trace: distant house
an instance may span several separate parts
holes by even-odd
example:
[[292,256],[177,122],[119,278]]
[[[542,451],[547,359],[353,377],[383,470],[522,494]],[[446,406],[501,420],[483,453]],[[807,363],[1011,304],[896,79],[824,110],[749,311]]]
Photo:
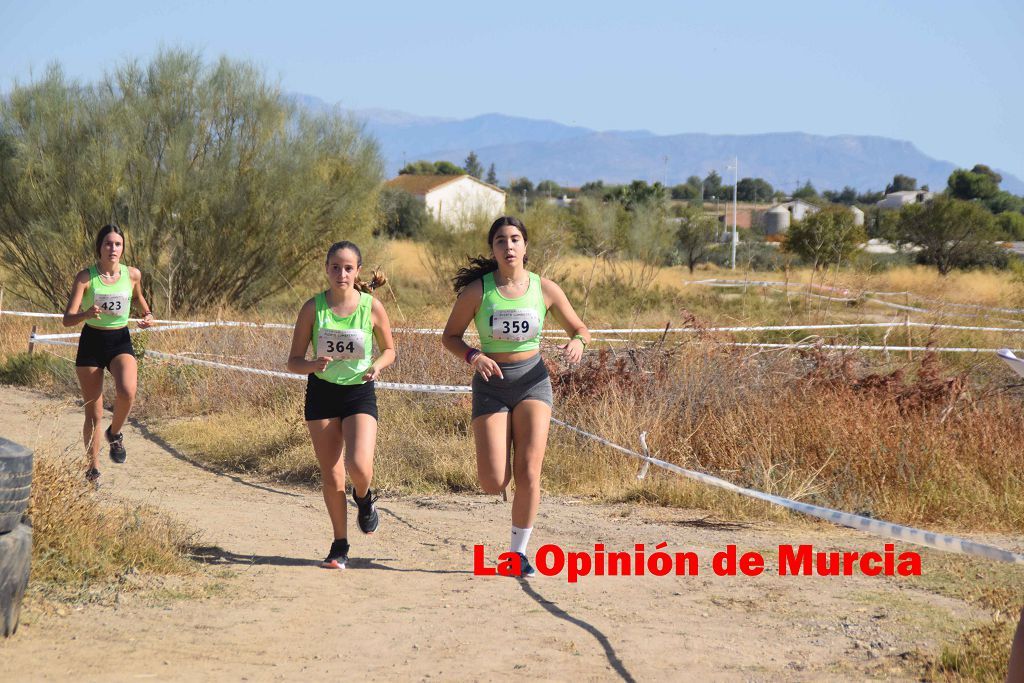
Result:
[[473,217],[480,215],[493,219],[505,214],[505,192],[499,188],[479,180],[469,175],[425,175],[403,174],[386,182],[385,187],[402,190],[422,200],[428,212],[438,221],[452,227],[459,228],[466,227]]
[[910,204],[927,202],[933,198],[934,193],[926,190],[912,190],[908,191],[899,191],[886,194],[876,205],[878,208],[887,209],[897,209]]

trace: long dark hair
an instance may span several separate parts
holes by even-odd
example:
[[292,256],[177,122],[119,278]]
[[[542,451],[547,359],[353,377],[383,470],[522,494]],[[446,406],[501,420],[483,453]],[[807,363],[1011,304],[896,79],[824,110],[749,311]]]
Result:
[[121,228],[114,224],[107,224],[100,229],[97,235],[95,243],[95,253],[98,259],[100,256],[101,248],[105,237],[111,233],[114,233],[122,237],[123,242],[122,257],[127,246],[127,241]]
[[[357,291],[371,293],[377,288],[382,286],[387,283],[387,279],[382,271],[375,269],[372,276],[371,280],[367,282],[357,278],[354,287]],[[357,257],[357,265],[362,268],[362,259],[361,252],[357,245],[350,241],[342,240],[331,245],[326,255],[325,264],[329,263],[331,256],[338,251],[345,249],[351,250]]]
[[[468,257],[469,265],[459,269],[452,281],[455,292],[459,294],[471,283],[481,278],[486,274],[496,271],[499,267],[496,260],[492,255],[487,257],[483,256]],[[488,247],[492,246],[495,235],[500,228],[510,226],[517,228],[523,236],[524,243],[528,243],[528,236],[526,226],[518,219],[511,216],[503,216],[495,220],[488,231]],[[528,261],[528,257],[524,254],[524,266]]]

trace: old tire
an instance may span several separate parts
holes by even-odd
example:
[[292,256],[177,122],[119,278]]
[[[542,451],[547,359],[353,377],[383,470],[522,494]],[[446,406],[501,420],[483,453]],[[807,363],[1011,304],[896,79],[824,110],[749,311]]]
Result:
[[32,472],[32,453],[25,447],[0,437],[0,535],[13,530],[19,523],[28,505]]
[[22,599],[28,583],[30,567],[32,543],[32,528],[25,524],[19,524],[11,532],[0,535],[0,620],[2,620],[3,635],[7,637],[14,634],[17,629]]

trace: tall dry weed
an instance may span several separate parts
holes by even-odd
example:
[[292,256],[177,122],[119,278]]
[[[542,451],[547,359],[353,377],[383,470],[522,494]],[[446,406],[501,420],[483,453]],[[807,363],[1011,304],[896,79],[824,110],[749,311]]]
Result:
[[33,541],[32,586],[46,595],[62,598],[83,599],[131,574],[142,573],[164,574],[189,572],[192,568],[184,556],[192,536],[182,527],[169,521],[151,508],[125,504],[119,505],[100,502],[83,476],[79,465],[53,452],[37,452],[35,456],[32,492],[28,513],[34,529]]

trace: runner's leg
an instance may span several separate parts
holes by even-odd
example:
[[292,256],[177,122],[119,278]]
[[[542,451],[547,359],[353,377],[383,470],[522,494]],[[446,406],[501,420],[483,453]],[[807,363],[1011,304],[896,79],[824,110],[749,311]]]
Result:
[[114,357],[110,362],[110,371],[115,381],[116,391],[115,403],[110,426],[111,434],[116,435],[120,433],[135,400],[137,388],[137,359],[132,355],[125,352]]
[[89,468],[98,469],[98,456],[100,448],[101,424],[103,408],[102,402],[103,368],[93,367],[76,366],[76,372],[81,389],[84,405],[83,444],[89,458]]
[[[377,420],[371,415],[363,413],[359,413],[346,417],[342,422],[342,430],[344,442],[345,464],[356,495],[361,498],[365,496],[372,482],[373,472],[373,461],[375,449],[377,432]],[[344,492],[344,482],[342,481],[342,495]]]
[[345,463],[342,457],[343,439],[341,420],[337,418],[312,420],[306,422],[317,459],[320,467],[323,496],[331,522],[335,539],[347,538],[347,515],[345,495]]
[[543,401],[528,399],[516,405],[512,412],[512,428],[514,449],[513,470],[516,487],[512,510],[512,525],[524,529],[532,528],[540,502],[540,481],[542,465],[545,453],[552,408]]
[[472,421],[477,461],[478,480],[485,493],[498,494],[507,486],[511,478],[508,460],[509,449],[511,445],[512,431],[510,426],[511,416],[509,412],[499,412],[479,416]]

